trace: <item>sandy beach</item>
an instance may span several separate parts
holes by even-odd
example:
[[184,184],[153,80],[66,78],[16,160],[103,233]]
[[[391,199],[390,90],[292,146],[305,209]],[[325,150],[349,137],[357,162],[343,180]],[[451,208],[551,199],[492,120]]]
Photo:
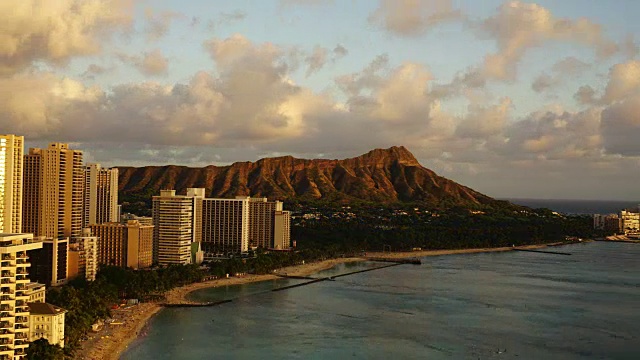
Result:
[[[250,275],[212,280],[196,283],[173,289],[166,294],[166,303],[189,303],[187,296],[190,292],[201,289],[222,286],[237,285],[255,282],[278,279],[277,275],[298,276],[308,276],[323,270],[329,269],[339,264],[348,262],[365,261],[370,258],[389,258],[394,259],[463,254],[512,251],[514,247],[501,247],[499,248],[484,248],[449,250],[429,250],[405,252],[368,252],[362,257],[354,257],[334,259],[288,267],[277,270],[274,274],[260,275]],[[114,311],[114,321],[116,325],[106,324],[100,332],[91,335],[89,339],[81,344],[81,348],[76,355],[77,359],[93,360],[104,359],[113,360],[118,359],[121,355],[138,336],[144,336],[144,327],[152,316],[162,309],[161,305],[153,303],[143,303],[126,309]],[[535,245],[516,247],[522,249],[538,249],[562,244],[561,242],[551,244]]]

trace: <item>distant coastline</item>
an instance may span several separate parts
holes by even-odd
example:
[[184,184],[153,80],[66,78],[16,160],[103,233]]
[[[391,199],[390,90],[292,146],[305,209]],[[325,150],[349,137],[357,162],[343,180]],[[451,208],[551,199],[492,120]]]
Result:
[[617,213],[621,210],[627,208],[637,208],[640,203],[640,201],[614,200],[579,200],[557,199],[537,199],[515,198],[505,198],[500,200],[506,200],[518,205],[534,208],[547,208],[561,213],[578,215],[599,214]]

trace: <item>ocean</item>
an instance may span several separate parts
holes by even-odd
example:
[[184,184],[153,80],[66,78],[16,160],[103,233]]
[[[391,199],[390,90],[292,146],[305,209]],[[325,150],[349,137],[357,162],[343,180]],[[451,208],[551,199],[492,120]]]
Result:
[[605,200],[573,200],[551,199],[503,199],[516,204],[533,208],[547,208],[561,213],[570,214],[600,214],[619,213],[621,210],[629,208],[638,209],[640,201],[627,201]]
[[[488,359],[640,359],[640,246],[635,244],[595,242],[554,248],[574,255],[567,256],[522,252],[489,253],[424,257],[422,265],[399,265],[272,293],[273,288],[295,283],[291,280],[281,280],[196,291],[192,297],[201,300],[237,299],[232,302],[215,307],[199,308],[164,309],[150,321],[145,335],[133,343],[121,358],[126,360],[155,359]],[[340,265],[316,276],[333,275],[372,266],[372,262]]]

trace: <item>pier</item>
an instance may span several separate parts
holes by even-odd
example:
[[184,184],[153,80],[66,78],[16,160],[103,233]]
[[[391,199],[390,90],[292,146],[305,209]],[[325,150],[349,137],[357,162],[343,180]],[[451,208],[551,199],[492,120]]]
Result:
[[176,308],[199,307],[211,307],[216,306],[227,303],[232,302],[231,298],[230,300],[224,300],[212,302],[194,302],[188,301],[176,303],[163,303],[159,304],[163,307],[168,308]]
[[564,252],[547,251],[541,250],[525,249],[513,248],[513,251],[529,252],[542,253],[549,254],[562,255],[569,256],[573,254]]

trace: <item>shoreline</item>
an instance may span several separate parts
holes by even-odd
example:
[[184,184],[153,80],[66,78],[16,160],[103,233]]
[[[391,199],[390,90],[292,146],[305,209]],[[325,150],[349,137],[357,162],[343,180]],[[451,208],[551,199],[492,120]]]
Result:
[[[405,252],[366,252],[364,256],[332,259],[281,268],[272,274],[260,275],[251,275],[236,277],[216,279],[187,285],[170,290],[166,295],[166,303],[191,302],[186,298],[192,291],[223,286],[238,285],[278,279],[278,275],[297,276],[308,276],[343,263],[367,261],[371,258],[382,257],[391,259],[416,258],[434,256],[454,255],[512,251],[514,247],[500,247],[498,248],[483,248],[440,250],[425,250]],[[112,336],[107,338],[107,344],[96,342],[91,346],[85,348],[84,343],[79,352],[78,359],[95,360],[100,359],[117,360],[141,334],[153,316],[164,307],[156,303],[142,303],[131,308],[139,311],[129,321],[130,325],[122,329],[116,329]],[[575,244],[573,243],[558,242],[554,243],[520,246],[515,249],[538,249],[563,245]]]

